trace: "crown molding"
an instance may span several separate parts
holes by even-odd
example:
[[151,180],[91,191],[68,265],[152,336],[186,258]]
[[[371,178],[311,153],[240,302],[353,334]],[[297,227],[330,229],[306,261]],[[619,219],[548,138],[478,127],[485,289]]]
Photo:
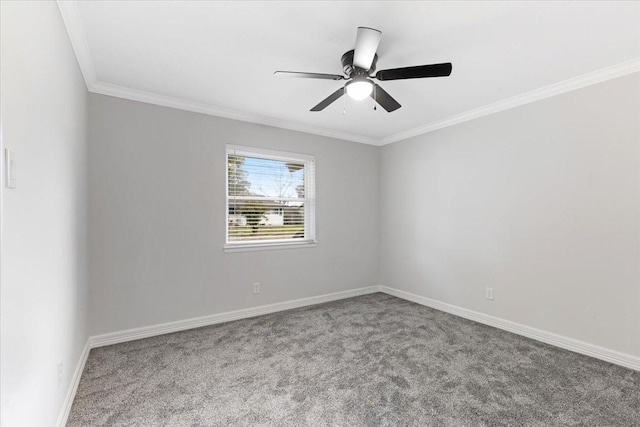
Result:
[[640,57],[575,77],[512,97],[474,109],[422,126],[387,136],[378,143],[384,145],[396,142],[468,121],[485,116],[503,111],[554,96],[620,77],[640,71]]
[[252,123],[338,139],[373,145],[378,145],[380,141],[376,139],[350,133],[337,131],[319,127],[308,126],[293,122],[269,117],[238,112],[203,103],[138,90],[98,81],[97,75],[77,2],[58,0],[57,2],[82,74],[89,92],[111,96],[151,104]]
[[58,0],[57,3],[62,16],[63,22],[66,28],[82,74],[84,78],[87,88],[89,91],[93,83],[97,80],[97,76],[88,42],[86,38],[86,34],[83,23],[78,10],[78,4],[74,1],[66,1]]
[[263,125],[327,137],[379,146],[393,143],[520,106],[557,95],[630,74],[640,72],[640,57],[572,78],[474,109],[408,130],[389,135],[383,138],[373,138],[351,133],[337,131],[320,127],[309,126],[286,120],[234,111],[203,103],[138,90],[98,81],[89,45],[76,1],[56,0],[89,92],[209,115]]
[[240,121],[263,125],[295,131],[343,140],[373,145],[379,145],[379,140],[355,134],[336,131],[324,128],[308,126],[293,122],[269,117],[238,112],[206,104],[138,90],[102,82],[93,82],[88,88],[89,92],[151,104],[183,110]]

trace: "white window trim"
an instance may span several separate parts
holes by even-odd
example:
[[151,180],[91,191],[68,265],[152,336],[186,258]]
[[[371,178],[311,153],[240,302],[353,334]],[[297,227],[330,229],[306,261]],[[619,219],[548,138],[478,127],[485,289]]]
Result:
[[268,240],[245,242],[229,242],[229,225],[228,166],[228,155],[232,154],[244,156],[259,156],[263,158],[279,160],[304,161],[305,170],[311,170],[315,182],[315,157],[311,155],[287,152],[254,147],[227,144],[224,158],[225,184],[225,242],[223,249],[225,253],[303,248],[316,247],[318,243],[315,234],[315,187],[311,174],[305,173],[305,190],[308,196],[306,197],[308,205],[305,209],[305,237],[303,241],[279,240]]
[[225,253],[260,251],[272,250],[295,249],[316,247],[319,244],[315,241],[306,241],[304,242],[294,242],[286,243],[282,242],[274,243],[261,243],[238,245],[229,244],[225,245],[223,249]]

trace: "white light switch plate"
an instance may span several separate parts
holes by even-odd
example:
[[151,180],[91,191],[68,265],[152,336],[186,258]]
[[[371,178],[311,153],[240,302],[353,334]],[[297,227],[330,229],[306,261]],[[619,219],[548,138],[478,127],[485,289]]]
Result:
[[16,164],[15,153],[8,149],[5,149],[5,186],[10,189],[16,189]]

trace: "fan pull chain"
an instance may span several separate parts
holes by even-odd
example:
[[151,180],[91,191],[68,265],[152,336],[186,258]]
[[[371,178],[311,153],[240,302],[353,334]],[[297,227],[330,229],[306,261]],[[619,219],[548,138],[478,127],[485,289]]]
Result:
[[343,97],[343,115],[346,115],[346,101],[347,103],[346,84],[345,87]]
[[376,85],[373,86],[373,90],[374,98],[373,96],[374,102],[374,106],[373,110],[376,111],[377,109],[377,96]]

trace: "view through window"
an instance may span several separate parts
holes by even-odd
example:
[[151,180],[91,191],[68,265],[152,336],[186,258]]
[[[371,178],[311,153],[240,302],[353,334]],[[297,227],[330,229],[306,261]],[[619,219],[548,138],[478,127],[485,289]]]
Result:
[[315,209],[314,186],[314,161],[312,156],[246,147],[227,146],[227,246],[265,245],[279,243],[302,243],[315,241],[314,224]]

